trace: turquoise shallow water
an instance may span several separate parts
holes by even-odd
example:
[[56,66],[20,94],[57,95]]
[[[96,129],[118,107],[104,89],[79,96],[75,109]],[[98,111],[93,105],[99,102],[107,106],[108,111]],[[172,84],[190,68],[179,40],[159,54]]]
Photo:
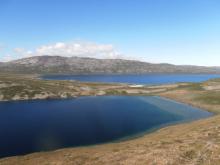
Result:
[[17,101],[13,102],[0,102],[0,157],[24,154],[39,151],[52,150],[67,147],[89,145],[108,142],[124,138],[125,137],[132,136],[171,124],[205,118],[211,116],[212,114],[206,111],[173,101],[158,97],[128,96],[101,96],[99,97],[81,97],[76,99],[56,100]]

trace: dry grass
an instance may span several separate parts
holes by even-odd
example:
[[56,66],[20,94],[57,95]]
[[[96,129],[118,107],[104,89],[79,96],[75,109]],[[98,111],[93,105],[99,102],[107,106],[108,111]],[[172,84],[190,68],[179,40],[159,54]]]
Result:
[[117,164],[139,164],[174,165],[178,164],[185,165],[220,165],[220,117],[216,116],[205,120],[198,121],[188,124],[184,124],[165,128],[158,131],[133,140],[118,143],[114,143],[89,147],[85,147],[59,150],[51,152],[45,152],[32,154],[24,156],[1,159],[0,163],[5,165],[9,164],[13,165],[15,164],[19,165],[28,164],[32,165],[35,164],[89,164],[95,164],[99,165],[106,164],[112,165]]
[[[216,92],[213,87],[206,88],[210,85],[209,81],[201,84],[180,84],[174,87],[162,87],[167,90],[163,92],[154,92],[158,95],[166,97],[202,108],[217,114],[213,117],[189,123],[172,126],[161,129],[155,132],[135,139],[122,142],[99,145],[88,147],[73,148],[57,150],[58,151],[36,153],[23,156],[5,158],[0,160],[0,165],[22,165],[27,164],[32,165],[36,164],[47,165],[49,164],[54,165],[64,165],[68,164],[75,165],[79,165],[83,164],[88,165],[95,165],[93,164],[101,165],[105,164],[114,165],[131,165],[135,164],[140,165],[205,165],[220,165],[220,116],[218,115],[220,111],[220,98],[219,94],[212,95],[210,92]],[[216,80],[216,81],[213,80],[211,84],[220,85],[220,81]],[[159,89],[151,86],[150,90]],[[126,90],[123,85],[123,91]],[[114,92],[117,91],[114,87]],[[118,90],[122,90],[120,87]]]

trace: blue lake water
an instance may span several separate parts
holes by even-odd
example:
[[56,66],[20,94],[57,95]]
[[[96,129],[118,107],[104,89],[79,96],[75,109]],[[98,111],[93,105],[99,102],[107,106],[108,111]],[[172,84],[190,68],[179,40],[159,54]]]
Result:
[[121,83],[141,84],[146,84],[150,85],[155,84],[166,84],[170,83],[187,82],[200,82],[208,80],[212,78],[220,78],[220,74],[146,74],[144,75],[48,75],[42,76],[43,79],[60,80],[75,80],[87,82],[94,82]]
[[148,96],[101,96],[99,97],[82,97],[74,99],[60,100],[44,100],[26,101],[0,102],[0,157],[24,154],[39,151],[44,151],[58,149],[60,148],[95,144],[109,142],[130,136],[139,134],[159,128],[171,124],[205,118],[211,116],[212,114],[206,111],[159,97]]

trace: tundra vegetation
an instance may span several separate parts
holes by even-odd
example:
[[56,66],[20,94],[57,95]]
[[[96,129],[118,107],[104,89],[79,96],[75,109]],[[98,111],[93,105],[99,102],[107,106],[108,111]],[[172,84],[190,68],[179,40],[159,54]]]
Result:
[[43,152],[35,153],[23,156],[17,156],[0,159],[0,164],[6,165],[11,164],[61,164],[116,164],[126,164],[173,165],[181,164],[182,165],[220,165],[220,101],[220,79],[215,79],[200,83],[181,83],[157,86],[135,86],[127,84],[115,84],[93,83],[89,83],[73,81],[65,81],[43,80],[39,79],[37,75],[26,75],[0,74],[0,98],[2,101],[13,100],[40,99],[48,99],[74,97],[89,95],[156,95],[168,98],[210,111],[216,114],[212,117],[188,123],[163,128],[157,131],[137,138],[119,142],[98,145],[86,147],[82,147],[63,149],[47,152]]

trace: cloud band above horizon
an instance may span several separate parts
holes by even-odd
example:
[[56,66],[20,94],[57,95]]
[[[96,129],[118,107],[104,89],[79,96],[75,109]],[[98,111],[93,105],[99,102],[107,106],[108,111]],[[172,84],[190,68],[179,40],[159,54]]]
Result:
[[117,51],[112,44],[100,44],[92,42],[78,41],[74,41],[76,42],[58,42],[51,44],[43,45],[33,50],[27,50],[23,48],[14,48],[13,53],[14,51],[14,55],[10,55],[8,54],[2,57],[0,60],[5,62],[8,61],[17,59],[30,57],[37,56],[49,55],[50,56],[56,56],[71,57],[75,56],[80,57],[88,57],[102,59],[124,59],[128,58],[128,57]]

